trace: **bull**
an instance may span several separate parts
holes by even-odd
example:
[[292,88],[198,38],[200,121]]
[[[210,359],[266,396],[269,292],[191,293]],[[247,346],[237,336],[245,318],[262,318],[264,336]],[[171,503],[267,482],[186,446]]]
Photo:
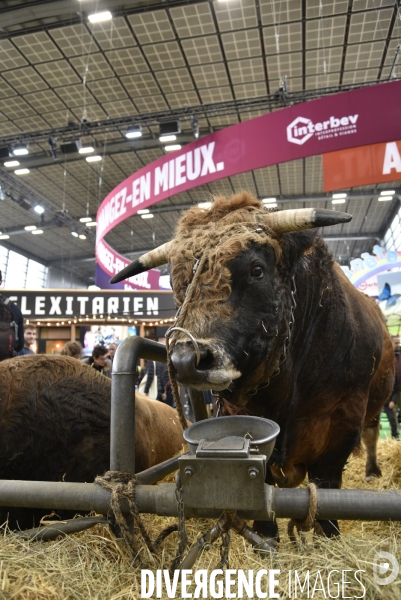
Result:
[[[173,240],[134,261],[112,279],[113,283],[161,264],[170,263],[172,286],[177,305],[181,308],[175,324],[186,331],[173,330],[171,357],[178,383],[201,390],[213,389],[221,396],[226,414],[248,413],[276,421],[281,428],[269,466],[267,482],[284,487],[298,486],[306,478],[323,488],[340,488],[343,470],[347,460],[362,438],[367,450],[366,477],[381,476],[376,453],[381,408],[391,392],[394,379],[394,359],[391,341],[380,311],[374,300],[364,295],[351,284],[317,233],[317,228],[350,221],[351,215],[334,211],[309,209],[267,212],[261,201],[242,191],[229,199],[217,198],[208,211],[194,206],[181,217]],[[338,535],[338,522],[320,521],[325,536]],[[256,528],[270,538],[276,532],[276,526],[256,524]]]
[[[110,467],[110,455],[111,380],[81,362],[66,356],[31,355],[24,357],[17,357],[0,363],[0,479],[13,479],[51,481],[92,482],[97,475],[101,475]],[[182,431],[176,411],[161,402],[151,400],[137,393],[135,409],[135,456],[137,473],[169,458],[181,450],[183,442]],[[22,528],[32,527],[45,512],[27,509],[11,509],[0,507],[1,523],[9,516],[9,525],[14,528],[17,523]]]

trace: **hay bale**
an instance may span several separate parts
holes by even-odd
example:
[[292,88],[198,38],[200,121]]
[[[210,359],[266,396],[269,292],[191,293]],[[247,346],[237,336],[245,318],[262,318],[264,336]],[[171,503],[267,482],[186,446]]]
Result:
[[[152,556],[143,544],[140,551],[142,566],[138,560],[132,561],[122,545],[107,527],[96,526],[90,530],[46,543],[20,540],[3,526],[0,542],[0,600],[62,600],[67,599],[132,600],[141,598],[141,569],[168,569],[175,555],[177,544],[177,534],[172,534],[163,544],[158,556]],[[378,549],[390,552],[401,562],[400,536],[401,523],[339,522],[343,534],[340,539],[329,540],[306,535],[306,545],[295,547],[287,540],[285,520],[280,520],[279,525],[282,540],[278,552],[271,556],[255,553],[242,537],[232,533],[230,552],[230,569],[243,570],[280,569],[279,584],[275,590],[283,598],[289,598],[288,575],[291,570],[293,584],[295,570],[302,583],[309,571],[309,597],[306,590],[297,593],[298,598],[313,597],[317,599],[328,597],[327,577],[329,572],[336,570],[331,576],[331,593],[334,598],[338,592],[335,583],[341,580],[341,571],[350,570],[344,575],[350,583],[344,585],[344,592],[339,588],[339,597],[364,597],[371,600],[384,597],[389,600],[398,600],[401,596],[400,577],[384,589],[373,580],[373,558]],[[366,484],[364,480],[364,457],[351,457],[344,475],[344,487],[364,489],[400,489],[401,477],[401,444],[391,440],[379,440],[379,456],[384,478]],[[193,569],[215,569],[220,559],[218,541],[210,550],[203,552]],[[150,534],[154,539],[166,525],[175,523],[176,519],[144,515],[143,520]],[[212,526],[215,522],[203,520],[189,520],[187,524],[189,541],[192,545],[200,535]],[[366,595],[353,574],[357,570],[366,571],[358,575],[366,589]],[[179,585],[175,598],[182,598]],[[168,598],[164,587],[162,598]],[[187,592],[194,593],[194,584]],[[315,594],[311,595],[316,582]]]

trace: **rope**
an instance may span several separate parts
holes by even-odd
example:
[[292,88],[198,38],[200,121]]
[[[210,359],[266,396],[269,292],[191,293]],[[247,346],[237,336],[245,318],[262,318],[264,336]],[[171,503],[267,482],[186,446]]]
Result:
[[[171,387],[175,403],[181,426],[185,430],[188,426],[185,416],[180,397],[178,385],[176,378],[176,372],[171,357],[172,352],[175,345],[173,337],[167,345],[167,357],[168,371],[171,384]],[[205,253],[197,264],[195,273],[193,278],[187,289],[187,292],[184,301],[179,310],[173,327],[177,326],[178,321],[185,317],[195,289],[195,284],[200,276],[203,265],[207,259],[207,255]]]
[[309,483],[307,487],[310,496],[309,499],[308,515],[304,521],[297,519],[291,519],[288,523],[287,529],[289,538],[294,545],[296,544],[295,528],[302,542],[304,541],[304,537],[302,534],[309,531],[313,528],[315,534],[324,536],[322,528],[316,519],[317,505],[317,486],[313,483]]
[[143,540],[151,553],[155,555],[163,540],[170,534],[178,529],[177,525],[170,526],[163,530],[154,542],[150,538],[142,522],[138,508],[135,501],[137,480],[133,474],[116,471],[108,471],[102,476],[96,476],[94,483],[111,492],[110,507],[112,511],[123,538],[130,552],[132,559],[138,559],[141,564],[139,553],[140,549],[135,538],[131,533],[127,523],[126,514],[123,513],[121,506],[123,499],[128,502],[130,516],[134,518],[134,523],[137,527]]

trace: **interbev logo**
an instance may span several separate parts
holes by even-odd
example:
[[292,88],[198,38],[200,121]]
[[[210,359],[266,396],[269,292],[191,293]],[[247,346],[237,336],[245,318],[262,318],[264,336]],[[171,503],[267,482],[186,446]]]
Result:
[[299,145],[303,145],[308,140],[315,135],[320,139],[325,139],[342,135],[347,135],[356,132],[356,124],[359,114],[339,117],[331,116],[327,120],[320,122],[313,123],[311,119],[302,117],[298,117],[287,126],[287,140],[292,143]]

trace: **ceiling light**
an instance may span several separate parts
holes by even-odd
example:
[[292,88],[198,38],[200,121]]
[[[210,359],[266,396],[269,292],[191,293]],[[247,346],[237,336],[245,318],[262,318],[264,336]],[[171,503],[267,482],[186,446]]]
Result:
[[30,172],[29,169],[25,168],[21,168],[14,171],[15,174],[20,175],[28,174]]
[[6,196],[4,185],[1,181],[0,184],[0,200],[3,201],[5,200]]
[[95,162],[103,160],[101,159],[103,158],[99,155],[95,155],[93,156],[89,156],[84,159],[88,162]]
[[182,146],[179,144],[174,144],[176,145],[165,146],[164,149],[167,152],[178,150],[180,150]]
[[332,199],[342,199],[347,197],[347,194],[345,193],[334,193],[336,194],[332,194]]
[[198,207],[204,209],[209,209],[211,207],[212,203],[213,202],[208,201],[204,202],[198,203]]
[[26,155],[29,153],[28,148],[26,145],[22,144],[18,144],[14,146],[13,151],[13,155],[16,156],[21,156]]
[[177,135],[163,135],[159,137],[159,141],[163,143],[168,142],[174,141],[177,139],[176,136]]
[[146,219],[153,218],[154,216],[154,215],[150,213],[148,214],[143,214],[142,213],[141,218]]
[[0,235],[0,239],[4,239],[5,241],[5,239],[9,239],[10,236],[5,234],[4,235]]
[[276,198],[274,197],[269,197],[271,198],[266,198],[262,199],[262,203],[274,203],[276,202]]
[[86,235],[82,234],[80,234],[79,237],[79,239],[86,240]]
[[142,215],[143,214],[148,214],[150,212],[149,209],[140,209],[142,210],[138,210],[137,213],[138,214]]
[[77,237],[78,237],[78,233],[76,231],[72,231],[71,234],[72,236]]
[[383,195],[378,198],[378,201],[384,202],[385,201],[391,201],[393,198],[393,196]]
[[27,231],[33,231],[37,229],[38,228],[34,225],[28,225],[30,226],[26,226],[23,228]]
[[127,128],[125,135],[126,139],[131,139],[138,138],[142,136],[142,130],[141,126],[135,125]]
[[270,208],[276,208],[277,206],[277,202],[270,202],[268,203],[264,203],[265,208],[269,209]]
[[382,191],[381,191],[380,195],[382,196],[386,196],[391,195],[391,196],[395,194],[395,190],[384,190]]
[[332,199],[332,204],[342,204],[346,202],[347,201],[343,198]]
[[20,165],[20,162],[16,160],[12,160],[10,161],[6,161],[4,164],[5,167],[15,167]]
[[87,223],[92,221],[92,218],[88,216],[87,217],[83,217],[78,220],[83,223]]
[[87,222],[86,225],[88,227],[95,227],[97,225],[96,221],[90,221],[92,222]]
[[38,213],[39,214],[43,214],[45,210],[41,205],[37,205],[34,207],[34,211]]
[[33,230],[31,233],[34,235],[36,235],[43,234],[43,230],[39,229],[35,229],[37,230]]
[[94,148],[91,146],[87,146],[85,147],[81,147],[78,152],[81,154],[88,154],[94,152]]
[[90,23],[96,23],[105,21],[113,19],[112,18],[112,14],[108,11],[102,11],[104,12],[95,13],[87,16]]

